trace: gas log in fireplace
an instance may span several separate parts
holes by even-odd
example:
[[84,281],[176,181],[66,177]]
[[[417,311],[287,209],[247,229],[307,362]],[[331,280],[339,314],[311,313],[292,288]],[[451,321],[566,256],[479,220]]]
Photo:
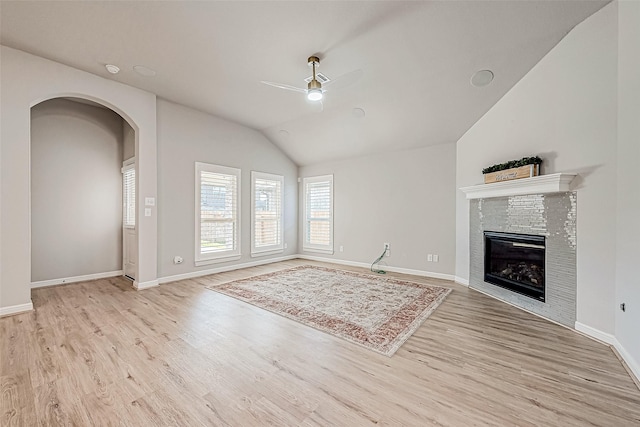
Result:
[[507,233],[484,231],[485,260],[484,281],[530,297],[545,302],[545,237],[541,236]]

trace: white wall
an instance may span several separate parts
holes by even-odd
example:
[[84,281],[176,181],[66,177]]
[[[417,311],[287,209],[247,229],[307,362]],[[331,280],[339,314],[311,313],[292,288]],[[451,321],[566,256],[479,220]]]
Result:
[[638,173],[638,161],[640,154],[640,2],[625,1],[618,4],[619,11],[618,16],[619,29],[618,50],[618,143],[617,208],[617,237],[616,304],[626,303],[628,309],[623,313],[620,309],[616,310],[616,325],[615,336],[627,352],[626,359],[635,371],[636,375],[640,378],[640,276],[638,272],[638,263],[640,259],[640,193]]
[[[604,8],[577,26],[457,142],[457,188],[482,183],[481,170],[486,166],[525,156],[539,155],[544,159],[543,173],[561,172],[577,173],[578,211],[577,292],[577,321],[608,334],[614,334],[615,321],[616,225],[615,221],[617,157],[616,149],[617,127],[617,7],[615,3]],[[458,190],[456,214],[457,232],[456,275],[468,279],[469,255],[469,203]]]
[[123,160],[127,160],[135,156],[135,130],[125,121],[123,121],[122,132],[123,146]]
[[[381,154],[337,162],[300,167],[300,176],[305,177],[330,174],[334,174],[334,255],[307,253],[309,255],[355,262],[372,263],[382,252],[384,242],[390,243],[392,254],[384,259],[384,264],[393,267],[417,270],[453,276],[455,265],[455,144],[444,144],[420,149]],[[439,263],[427,262],[428,253],[439,255]],[[303,221],[300,221],[299,236],[303,238]],[[300,218],[305,217],[300,203]],[[301,239],[299,243],[300,252],[304,253]],[[302,189],[300,184],[300,200],[303,200]],[[339,252],[340,245],[344,246],[344,252]]]
[[[0,98],[1,182],[2,210],[0,228],[2,236],[1,244],[0,315],[27,308],[31,305],[30,296],[31,268],[29,175],[30,171],[30,108],[45,100],[57,97],[74,97],[85,98],[108,106],[128,121],[136,131],[136,155],[139,198],[156,197],[156,98],[153,94],[1,45],[0,50],[0,86],[3,92]],[[138,203],[138,222],[139,258],[137,278],[143,282],[153,282],[156,278],[157,271],[156,260],[157,224],[155,214],[148,218],[140,214],[144,211],[143,203]]]
[[[283,153],[260,133],[246,127],[164,100],[158,100],[157,108],[158,128],[158,184],[159,244],[158,259],[159,277],[173,276],[250,262],[261,261],[297,253],[297,166]],[[241,246],[242,258],[238,261],[207,265],[198,267],[194,265],[195,247],[195,162],[203,162],[241,169]],[[282,254],[255,258],[250,257],[250,174],[251,170],[283,175],[285,180],[284,189],[284,240],[288,247]],[[177,265],[172,263],[175,255],[183,257],[185,263]]]
[[122,270],[122,182],[120,169],[123,155],[122,129],[123,119],[110,110],[61,99],[56,99],[41,103],[32,108],[31,121],[31,282]]

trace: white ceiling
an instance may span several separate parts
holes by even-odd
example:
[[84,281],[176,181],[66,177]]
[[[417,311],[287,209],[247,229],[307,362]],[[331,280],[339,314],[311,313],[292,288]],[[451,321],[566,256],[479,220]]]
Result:
[[[259,129],[299,165],[457,141],[506,92],[577,24],[609,1],[415,1],[183,2],[119,1],[47,2],[1,1],[0,43],[155,93],[164,98]],[[311,74],[305,59],[314,53],[321,58],[320,71],[332,78],[360,69],[363,76],[350,86],[329,88],[322,113],[301,94],[260,84],[261,79],[304,88],[304,78]],[[478,89],[468,83],[474,72],[488,68],[496,74],[493,84]],[[134,65],[144,65],[157,71],[156,77],[143,77],[132,71]],[[103,66],[108,63],[121,67],[119,75],[109,75]],[[365,109],[365,118],[356,118],[352,112],[355,107]]]

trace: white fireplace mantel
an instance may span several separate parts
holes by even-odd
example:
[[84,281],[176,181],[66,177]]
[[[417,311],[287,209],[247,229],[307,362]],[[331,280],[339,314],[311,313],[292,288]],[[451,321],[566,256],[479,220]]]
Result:
[[553,193],[571,191],[571,184],[576,174],[557,173],[551,174],[494,183],[488,184],[484,184],[460,188],[466,195],[466,199],[474,199],[500,197],[519,195]]

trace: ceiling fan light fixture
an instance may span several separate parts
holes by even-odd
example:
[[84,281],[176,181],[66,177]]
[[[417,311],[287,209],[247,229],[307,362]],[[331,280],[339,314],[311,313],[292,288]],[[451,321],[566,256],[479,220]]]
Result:
[[310,88],[309,90],[308,88],[307,96],[308,100],[313,101],[318,101],[322,99],[323,97],[323,93],[321,88]]

